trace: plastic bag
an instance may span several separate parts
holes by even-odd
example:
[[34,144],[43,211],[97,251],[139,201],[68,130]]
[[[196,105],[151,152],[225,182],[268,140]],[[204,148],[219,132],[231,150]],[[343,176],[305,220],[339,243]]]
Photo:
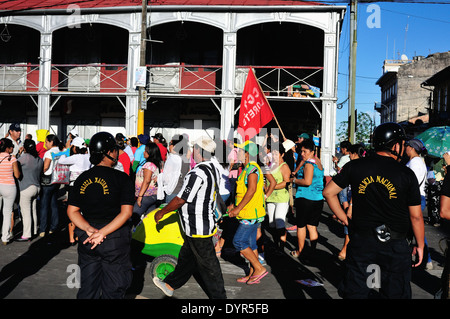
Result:
[[54,167],[53,171],[51,175],[51,179],[50,184],[63,184],[68,185],[70,182],[70,170],[68,165],[60,164],[58,163],[59,159],[59,157],[55,157],[57,158],[53,159],[54,163]]

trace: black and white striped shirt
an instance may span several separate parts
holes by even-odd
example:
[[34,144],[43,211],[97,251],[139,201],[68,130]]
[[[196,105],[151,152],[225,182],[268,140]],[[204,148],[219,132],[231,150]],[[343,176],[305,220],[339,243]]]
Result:
[[[215,192],[216,179],[221,177],[211,160],[197,164],[185,177],[182,188],[177,196],[187,202],[181,208],[181,222],[186,235],[190,237],[211,237],[216,231],[216,223],[214,215],[214,211],[216,206],[216,196],[221,196]],[[215,176],[211,175],[214,171]],[[205,167],[206,165],[210,168]]]

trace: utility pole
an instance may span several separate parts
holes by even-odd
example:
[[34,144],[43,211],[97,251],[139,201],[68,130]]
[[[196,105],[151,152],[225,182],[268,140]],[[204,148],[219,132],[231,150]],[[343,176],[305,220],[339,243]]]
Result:
[[[147,0],[142,0],[141,28],[141,34],[140,57],[140,66],[146,68],[146,49],[147,41],[146,42],[147,35]],[[144,112],[147,107],[147,95],[146,86],[139,86],[139,92],[138,105],[139,107],[138,112],[138,116],[137,135],[144,134]]]
[[355,97],[356,75],[356,66],[357,32],[357,0],[351,0],[350,17],[350,37],[351,45],[349,63],[349,97],[348,108],[349,120],[348,119],[349,126],[349,142],[353,144],[355,141],[355,125],[356,121],[355,106]]

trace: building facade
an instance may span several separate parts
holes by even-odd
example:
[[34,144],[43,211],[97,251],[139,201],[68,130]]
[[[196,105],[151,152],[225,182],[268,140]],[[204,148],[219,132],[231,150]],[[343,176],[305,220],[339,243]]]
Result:
[[[0,107],[6,116],[1,119],[0,134],[5,134],[10,122],[20,122],[25,132],[34,135],[37,129],[48,129],[62,138],[75,127],[84,138],[102,130],[136,136],[138,129],[138,116],[144,116],[144,132],[152,134],[159,130],[169,140],[172,134],[186,132],[193,138],[197,135],[212,134],[223,139],[229,138],[236,127],[241,95],[248,70],[253,69],[286,137],[293,139],[299,132],[310,131],[321,138],[321,156],[328,175],[330,171],[331,156],[334,152],[337,91],[337,66],[341,25],[346,7],[299,1],[261,0],[222,1],[214,0],[149,0],[144,20],[147,26],[146,39],[141,38],[142,18],[141,1],[87,1],[74,5],[67,1],[32,1],[15,0],[0,3],[0,24],[3,28],[0,46]],[[146,82],[145,110],[140,110],[137,81],[141,71]],[[145,42],[145,67],[141,68],[141,53]]]
[[429,92],[421,86],[423,82],[450,64],[450,51],[448,52],[438,53],[432,54],[426,57],[417,56],[410,60],[405,57],[401,60],[388,60],[384,61],[383,70],[383,74],[376,83],[381,88],[381,102],[375,104],[375,109],[380,113],[381,123],[387,122],[410,123],[414,124],[415,120],[419,120],[424,123],[428,123],[429,111]]
[[422,83],[422,87],[428,90],[430,95],[429,101],[430,111],[430,126],[450,126],[450,115],[449,98],[448,96],[450,92],[450,65],[438,72],[428,79]]

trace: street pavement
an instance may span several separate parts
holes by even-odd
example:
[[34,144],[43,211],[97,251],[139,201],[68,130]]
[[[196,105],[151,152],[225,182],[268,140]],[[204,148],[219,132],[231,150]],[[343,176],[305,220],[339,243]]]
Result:
[[[264,241],[265,266],[270,273],[259,284],[251,285],[236,282],[237,278],[244,276],[247,265],[231,248],[224,248],[220,262],[228,299],[254,300],[317,299],[340,299],[337,288],[342,277],[344,262],[340,261],[337,257],[344,241],[343,226],[333,219],[329,207],[325,204],[318,230],[320,235],[316,253],[310,260],[304,262],[290,256],[288,252],[296,246],[296,231],[289,232],[287,245],[283,254],[277,253],[269,234]],[[36,238],[30,242],[13,242],[0,248],[0,299],[76,299],[77,289],[76,282],[77,247],[69,245],[67,229],[43,238]],[[434,268],[428,271],[424,267],[413,269],[411,286],[413,299],[434,299],[439,288],[444,259],[440,244],[441,239],[446,238],[450,233],[450,225],[444,220],[440,227],[425,225],[426,236]],[[150,277],[149,262],[143,267],[135,269],[135,278],[126,299],[140,299],[161,300],[167,298],[153,283]],[[196,279],[192,277],[184,286],[176,290],[172,299],[204,300],[208,298]],[[310,279],[319,286],[309,287],[297,281]]]

